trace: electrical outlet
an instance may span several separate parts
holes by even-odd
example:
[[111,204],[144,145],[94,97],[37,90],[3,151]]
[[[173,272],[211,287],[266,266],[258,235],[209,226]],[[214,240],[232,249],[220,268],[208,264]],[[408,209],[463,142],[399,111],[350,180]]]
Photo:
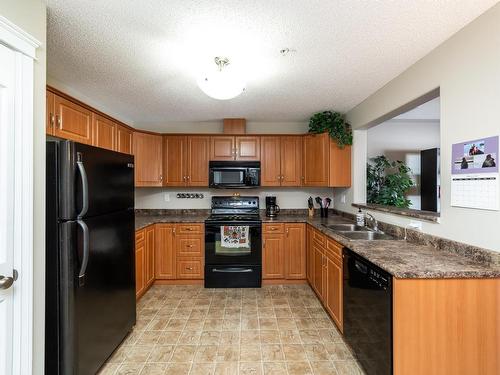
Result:
[[169,193],[165,193],[164,196],[164,198],[165,202],[169,202],[170,201],[170,197]]
[[347,195],[343,194],[341,196],[341,203],[344,203],[345,205],[346,201],[346,196]]

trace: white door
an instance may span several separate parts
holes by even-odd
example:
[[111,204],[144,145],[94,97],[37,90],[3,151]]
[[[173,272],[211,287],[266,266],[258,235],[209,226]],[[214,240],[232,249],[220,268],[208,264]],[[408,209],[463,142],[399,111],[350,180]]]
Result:
[[15,116],[15,106],[16,52],[0,44],[0,374],[12,374],[13,370],[14,320],[14,277],[13,273],[14,265],[14,204],[15,200],[14,191],[15,178],[14,173],[15,157]]

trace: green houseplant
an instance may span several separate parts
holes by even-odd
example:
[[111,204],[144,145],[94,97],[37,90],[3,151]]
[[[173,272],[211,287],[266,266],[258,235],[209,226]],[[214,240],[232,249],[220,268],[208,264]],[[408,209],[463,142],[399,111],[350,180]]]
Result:
[[310,119],[309,124],[309,133],[319,133],[328,132],[331,138],[335,140],[339,147],[342,148],[346,145],[352,145],[353,140],[351,127],[345,120],[343,115],[337,112],[329,111],[325,111],[314,114]]
[[385,156],[381,155],[370,159],[371,163],[367,163],[367,202],[377,204],[406,208],[410,208],[411,201],[407,199],[405,195],[409,188],[414,185],[411,176],[411,169],[402,161],[391,161]]

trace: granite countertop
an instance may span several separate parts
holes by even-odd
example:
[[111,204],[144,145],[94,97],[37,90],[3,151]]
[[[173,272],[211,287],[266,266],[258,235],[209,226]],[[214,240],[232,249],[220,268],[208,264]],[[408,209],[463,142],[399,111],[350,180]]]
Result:
[[[350,219],[337,215],[331,215],[327,218],[312,217],[302,214],[284,214],[272,219],[261,214],[263,223],[278,222],[303,222],[311,225],[341,244],[375,264],[397,278],[500,278],[500,266],[484,264],[462,255],[449,251],[436,249],[434,246],[417,244],[402,240],[379,240],[373,241],[351,240],[329,229],[325,225],[340,223],[353,223]],[[140,229],[148,225],[156,223],[176,223],[203,222],[208,216],[207,212],[202,213],[149,215],[136,214],[136,229]]]

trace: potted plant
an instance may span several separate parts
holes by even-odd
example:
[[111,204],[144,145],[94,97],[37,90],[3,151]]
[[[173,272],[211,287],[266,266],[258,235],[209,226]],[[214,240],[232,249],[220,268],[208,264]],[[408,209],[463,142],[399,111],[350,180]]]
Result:
[[352,145],[353,138],[351,126],[345,120],[344,116],[338,112],[330,111],[325,111],[314,114],[310,119],[309,124],[309,133],[319,133],[328,132],[331,138],[335,140],[337,144],[340,148],[344,148],[345,145]]
[[407,191],[414,185],[411,176],[411,169],[402,161],[391,161],[385,156],[381,155],[370,159],[372,163],[367,163],[367,203],[371,203],[405,208],[409,208],[412,202],[406,198]]

